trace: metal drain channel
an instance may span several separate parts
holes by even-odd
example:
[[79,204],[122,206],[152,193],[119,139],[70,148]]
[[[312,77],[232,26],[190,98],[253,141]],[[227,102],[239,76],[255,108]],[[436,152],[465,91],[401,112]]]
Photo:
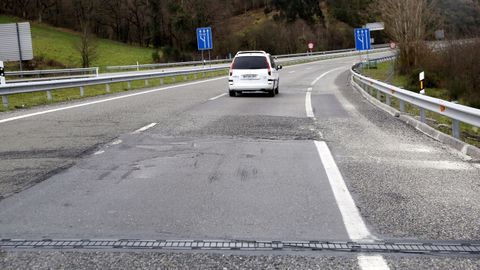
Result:
[[343,242],[321,241],[249,241],[233,240],[229,241],[215,240],[211,241],[195,240],[133,240],[121,239],[113,240],[107,239],[87,240],[83,239],[61,240],[46,239],[38,240],[6,239],[0,240],[0,249],[90,249],[151,249],[174,250],[234,250],[257,251],[301,251],[305,250],[316,251],[329,251],[348,252],[371,253],[404,253],[427,254],[480,254],[480,242],[470,243],[466,242],[462,243],[408,242]]

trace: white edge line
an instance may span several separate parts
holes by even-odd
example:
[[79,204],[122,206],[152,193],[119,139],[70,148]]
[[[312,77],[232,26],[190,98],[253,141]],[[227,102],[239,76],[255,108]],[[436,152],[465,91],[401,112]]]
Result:
[[0,124],[13,121],[31,117],[51,113],[66,110],[87,106],[97,104],[103,103],[116,100],[152,93],[182,87],[199,84],[218,80],[226,78],[224,76],[216,78],[207,80],[198,81],[184,84],[183,84],[166,87],[143,91],[125,95],[109,98],[88,102],[78,104],[69,106],[62,107],[54,109],[47,110],[34,113],[27,114],[9,118],[3,119],[0,120]]
[[145,131],[157,125],[157,123],[152,123],[139,129],[133,132],[132,134],[137,134]]
[[219,95],[209,99],[209,101],[213,101],[227,95],[227,93],[225,93],[220,95]]
[[[311,100],[311,90],[309,91],[307,91],[306,96],[305,103],[306,113],[307,117],[312,118],[314,118],[315,117],[313,111]],[[310,87],[309,89],[311,89]]]
[[361,255],[357,258],[359,266],[363,270],[386,270],[390,269],[387,263],[384,258],[380,255]]
[[326,173],[335,198],[343,219],[345,226],[350,238],[355,241],[360,240],[375,240],[376,238],[372,235],[371,235],[362,218],[339,170],[336,164],[328,146],[324,141],[314,141],[319,155]]
[[[345,226],[350,239],[354,241],[362,240],[365,241],[377,240],[369,231],[360,214],[340,172],[336,164],[327,144],[325,142],[315,141],[315,144],[319,155],[326,173]],[[380,255],[359,255],[357,258],[360,269],[365,270],[388,270],[390,269],[384,258]]]
[[314,80],[311,84],[312,86],[314,85],[321,79],[330,73],[331,73],[338,70],[343,69],[345,69],[345,67],[338,67],[340,68],[336,68],[326,72],[321,75]]

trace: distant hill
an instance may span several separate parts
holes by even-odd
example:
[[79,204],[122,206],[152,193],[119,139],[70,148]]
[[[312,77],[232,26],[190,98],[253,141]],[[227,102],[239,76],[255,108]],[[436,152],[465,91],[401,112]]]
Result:
[[[33,48],[36,59],[34,62],[35,68],[68,67],[81,67],[81,62],[80,53],[75,50],[75,43],[79,41],[80,37],[77,32],[70,30],[61,28],[57,28],[44,24],[35,23],[31,23]],[[152,63],[152,49],[134,46],[106,39],[97,39],[98,48],[97,51],[98,58],[94,61],[92,66],[123,65],[135,65],[137,61],[141,63]],[[8,23],[26,20],[8,16],[0,15],[0,23]]]

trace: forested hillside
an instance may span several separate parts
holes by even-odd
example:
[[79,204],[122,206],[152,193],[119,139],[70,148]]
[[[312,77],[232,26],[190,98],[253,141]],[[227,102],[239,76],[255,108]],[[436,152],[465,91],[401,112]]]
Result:
[[[230,1],[220,0],[1,0],[0,5],[0,12],[18,17],[78,31],[85,34],[92,33],[96,36],[139,46],[156,48],[164,52],[154,56],[156,61],[175,60],[185,60],[198,57],[196,50],[195,29],[200,26],[212,26],[214,30],[214,56],[222,57],[241,49],[264,49],[276,54],[302,52],[306,50],[306,43],[312,40],[316,45],[316,50],[337,49],[353,46],[352,29],[375,19],[373,0],[234,0]],[[445,26],[451,35],[471,35],[478,31],[480,20],[479,0],[438,0],[439,12],[443,14]]]

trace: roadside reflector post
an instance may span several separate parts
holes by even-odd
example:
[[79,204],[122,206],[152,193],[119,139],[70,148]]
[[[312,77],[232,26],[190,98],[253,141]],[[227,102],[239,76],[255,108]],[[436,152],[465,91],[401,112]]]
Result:
[[106,92],[109,93],[110,93],[111,89],[110,88],[110,84],[106,84]]
[[172,82],[175,83],[176,81],[176,77],[174,75],[172,78]]
[[82,85],[80,88],[80,96],[83,97],[84,95],[84,88]]
[[391,104],[391,98],[389,94],[386,94],[386,103],[389,107]]
[[426,94],[425,90],[425,86],[424,82],[425,78],[425,74],[426,73],[422,72],[419,74],[420,88],[420,94],[424,95]]
[[3,61],[0,61],[0,85],[5,85],[6,83],[5,76],[5,72],[4,65]]
[[2,96],[2,100],[3,106],[5,109],[8,109],[9,104],[8,103],[8,96]]
[[127,88],[130,89],[131,89],[131,82],[129,82],[131,81],[127,82]]
[[195,72],[194,74],[194,78],[196,81],[197,77],[197,74]]
[[452,133],[453,137],[454,137],[458,139],[462,138],[461,137],[460,125],[460,121],[453,119],[452,120]]
[[184,81],[187,81],[188,78],[187,75],[184,75]]
[[162,77],[160,80],[160,85],[163,85],[164,83],[164,79]]
[[379,90],[377,90],[377,99],[381,101],[381,91]]
[[50,90],[47,90],[46,92],[47,96],[47,100],[50,100],[48,101],[52,100],[52,94]]
[[147,80],[145,80],[145,86],[149,86],[149,81]]

